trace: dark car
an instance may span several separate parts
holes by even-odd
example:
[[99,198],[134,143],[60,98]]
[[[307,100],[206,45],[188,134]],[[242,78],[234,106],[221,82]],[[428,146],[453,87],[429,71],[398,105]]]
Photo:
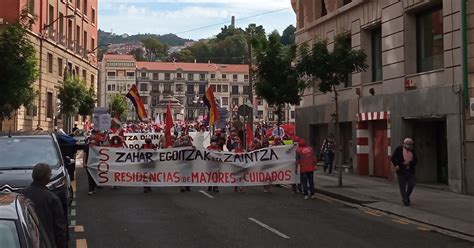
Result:
[[0,191],[7,192],[15,192],[30,185],[32,181],[32,169],[35,164],[40,163],[45,163],[51,166],[52,174],[50,181],[46,186],[58,196],[62,203],[65,213],[67,213],[67,208],[69,197],[71,197],[69,189],[70,181],[65,164],[73,161],[67,161],[62,156],[55,134],[39,131],[33,131],[31,132],[26,132],[7,134],[0,134]]
[[48,248],[52,246],[45,229],[39,221],[31,201],[19,194],[15,193],[0,193],[0,247],[19,248],[26,248],[33,247]]

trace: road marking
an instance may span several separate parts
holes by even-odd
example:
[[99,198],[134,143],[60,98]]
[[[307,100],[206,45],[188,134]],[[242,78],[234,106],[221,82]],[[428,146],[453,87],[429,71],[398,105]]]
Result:
[[87,248],[87,243],[86,239],[77,239],[76,242],[76,248]]
[[319,196],[317,196],[317,199],[320,199],[324,201],[332,203],[333,201],[327,198]]
[[73,192],[76,192],[76,180],[72,181],[71,182],[71,186],[73,190]]
[[216,198],[215,197],[202,190],[199,190],[199,192],[208,197],[212,199]]
[[286,239],[290,239],[290,237],[271,227],[253,218],[249,217],[248,219],[253,222],[268,230],[277,235],[281,237]]
[[400,220],[396,219],[392,219],[392,221],[397,223],[405,225],[409,224],[410,223]]
[[76,210],[75,209],[71,209],[71,211],[70,215],[72,216],[76,216]]
[[74,226],[74,231],[77,232],[84,232],[84,226],[80,225],[76,225],[78,226]]
[[74,207],[76,206],[76,201],[73,200],[71,203],[71,206]]
[[383,215],[372,211],[363,211],[366,213],[370,215],[378,217],[382,216]]
[[418,230],[427,231],[431,231],[431,229],[423,227],[419,227],[421,226],[417,227]]
[[292,186],[284,184],[281,185],[281,186],[288,189],[292,188]]
[[75,226],[76,224],[76,220],[71,220],[70,222],[70,226]]

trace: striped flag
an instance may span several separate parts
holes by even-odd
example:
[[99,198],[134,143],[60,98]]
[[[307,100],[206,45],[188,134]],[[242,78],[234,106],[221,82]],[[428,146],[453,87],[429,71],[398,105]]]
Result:
[[147,115],[146,111],[144,107],[144,104],[139,94],[135,84],[133,84],[128,93],[126,96],[131,101],[134,106],[138,117],[140,121],[144,121],[147,120]]
[[210,86],[203,97],[203,100],[204,104],[208,107],[209,111],[209,125],[213,126],[215,122],[217,122],[220,118],[217,105],[216,100],[213,93],[214,93],[211,87]]

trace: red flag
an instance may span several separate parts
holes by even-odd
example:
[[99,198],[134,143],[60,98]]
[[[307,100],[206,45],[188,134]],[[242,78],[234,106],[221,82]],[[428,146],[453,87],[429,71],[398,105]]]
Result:
[[247,123],[246,126],[246,139],[247,147],[250,147],[253,141],[253,128],[251,123]]
[[171,143],[171,129],[173,126],[173,120],[171,110],[170,101],[167,106],[167,110],[165,122],[165,148],[169,148],[167,147],[174,145],[172,144]]

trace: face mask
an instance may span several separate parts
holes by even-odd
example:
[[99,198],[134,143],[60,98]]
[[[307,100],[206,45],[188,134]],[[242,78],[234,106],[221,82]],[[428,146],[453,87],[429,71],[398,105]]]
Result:
[[413,149],[413,145],[411,144],[404,144],[404,147],[409,150],[412,150]]

